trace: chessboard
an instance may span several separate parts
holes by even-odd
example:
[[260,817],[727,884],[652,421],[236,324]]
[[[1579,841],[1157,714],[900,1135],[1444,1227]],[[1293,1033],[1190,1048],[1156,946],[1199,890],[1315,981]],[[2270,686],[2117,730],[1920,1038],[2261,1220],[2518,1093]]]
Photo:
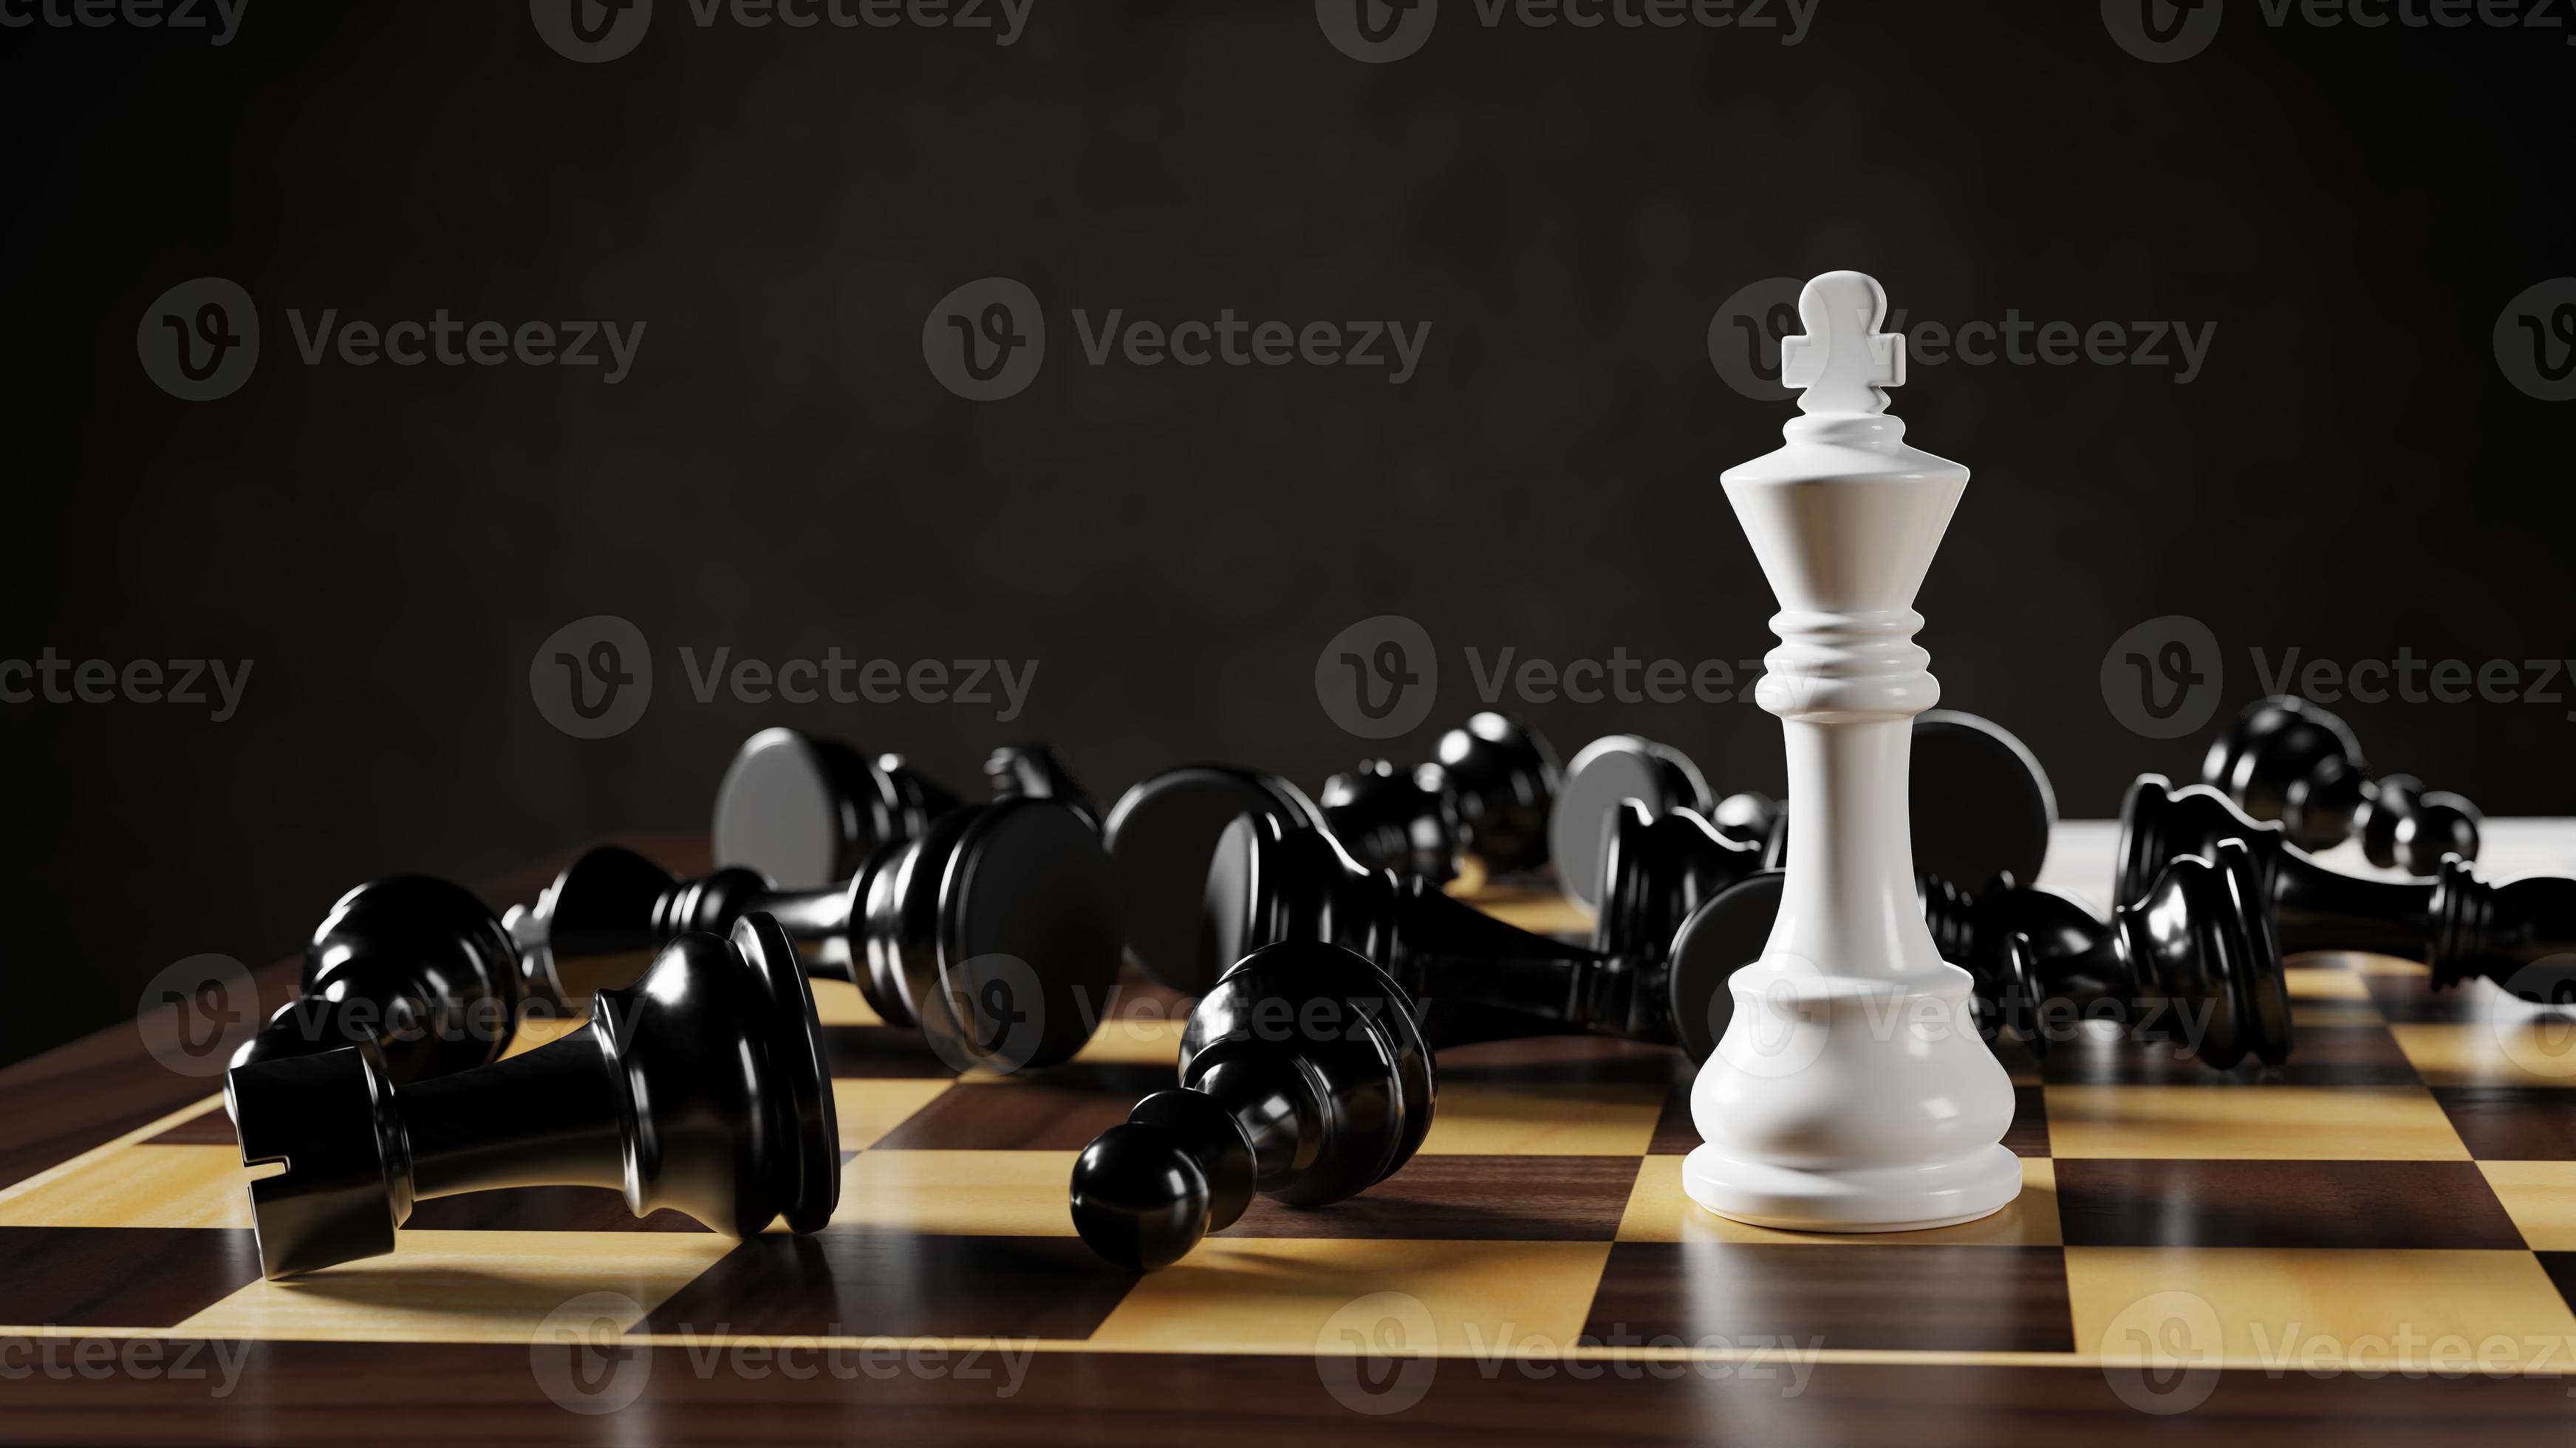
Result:
[[[158,1066],[129,1025],[0,1072],[0,1441],[1013,1441],[1150,1443],[1345,1438],[1806,1442],[2255,1441],[2296,1423],[2340,1443],[2569,1443],[2576,1423],[2576,1026],[2480,983],[2436,994],[2421,967],[2375,956],[2308,954],[2290,962],[2296,1041],[2289,1065],[2224,1073],[2118,1038],[2007,1053],[2024,1193],[1998,1216],[1930,1232],[1832,1237],[1765,1231],[1707,1215],[1682,1193],[1690,1067],[1676,1051],[1580,1036],[1489,1043],[1443,1053],[1433,1130],[1408,1167],[1355,1199],[1313,1211],[1262,1201],[1171,1269],[1140,1277],[1104,1265],[1073,1235],[1065,1189],[1077,1151],[1171,1077],[1185,1000],[1135,977],[1089,1047],[1067,1065],[1005,1077],[960,1076],[844,986],[818,984],[846,1175],[830,1227],[734,1242],[667,1211],[636,1221],[607,1189],[516,1189],[420,1202],[393,1255],[283,1281],[262,1280],[238,1147],[212,1081]],[[2576,822],[2494,822],[2489,877],[2559,866],[2576,848]],[[2099,900],[2109,880],[2110,826],[2064,825],[2044,883]],[[1535,929],[1580,925],[1563,901],[1492,893],[1489,908]],[[678,872],[708,865],[703,839],[627,839]],[[495,907],[528,900],[556,861],[489,888]],[[292,985],[292,962],[256,977],[264,1000]],[[520,1050],[571,1025],[532,1026]]]

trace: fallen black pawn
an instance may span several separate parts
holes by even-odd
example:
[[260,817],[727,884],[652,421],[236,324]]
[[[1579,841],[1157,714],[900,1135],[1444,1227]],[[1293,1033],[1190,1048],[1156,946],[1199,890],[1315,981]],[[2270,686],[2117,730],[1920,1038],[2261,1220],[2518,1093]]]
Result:
[[2479,880],[2466,860],[2446,858],[2433,876],[2406,880],[2379,880],[2350,875],[2319,863],[2288,839],[2280,823],[2253,820],[2208,785],[2175,787],[2162,776],[2144,775],[2135,780],[2123,804],[2115,896],[2124,903],[2138,899],[2166,863],[2185,854],[2209,854],[2225,841],[2240,841],[2250,850],[2260,897],[2271,905],[2282,951],[2355,950],[2418,961],[2430,967],[2437,989],[2482,976],[2527,1000],[2563,1005],[2576,999],[2576,880],[2534,876],[2495,886]]
[[399,875],[360,886],[343,895],[316,929],[306,949],[298,999],[281,1008],[231,1059],[236,1066],[373,1042],[387,1078],[397,1084],[482,1066],[500,1058],[527,1002],[520,960],[500,919],[475,894],[445,880]]
[[2479,852],[2481,815],[2474,805],[2457,794],[2425,790],[2419,780],[2403,774],[2372,778],[2355,735],[2340,717],[2295,695],[2264,698],[2248,706],[2207,752],[2201,780],[2224,794],[2251,818],[2281,822],[2290,842],[2309,852],[2330,848],[2358,834],[2364,855],[2374,864],[2420,876],[2436,874],[2446,854],[2474,860]]
[[1157,1271],[1241,1217],[1256,1194],[1302,1208],[1344,1200],[1386,1178],[1412,1158],[1431,1126],[1437,1089],[1433,1063],[1403,993],[1368,961],[1347,950],[1314,942],[1293,942],[1265,948],[1239,962],[1200,1000],[1183,1030],[1177,1089],[1153,1093],[1083,1151],[1072,1170],[1068,1204],[1078,1233],[1101,1256],[1132,1271]]
[[252,1181],[250,1191],[264,1274],[272,1279],[389,1253],[415,1201],[459,1193],[531,1185],[583,1185],[620,1189],[637,1217],[668,1206],[720,1230],[747,1237],[782,1215],[793,1230],[810,1233],[826,1224],[838,1200],[840,1155],[830,1084],[804,971],[786,934],[767,916],[749,916],[726,937],[692,933],[673,940],[636,984],[598,997],[591,1022],[548,1046],[458,1074],[394,1084],[372,1045],[240,1065],[229,1073],[226,1092],[247,1167],[282,1162],[282,1173]]

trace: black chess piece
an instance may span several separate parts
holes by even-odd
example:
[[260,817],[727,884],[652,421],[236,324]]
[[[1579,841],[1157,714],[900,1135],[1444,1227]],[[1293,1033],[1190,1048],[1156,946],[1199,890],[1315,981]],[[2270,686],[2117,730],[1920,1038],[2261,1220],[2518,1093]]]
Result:
[[627,982],[668,940],[687,931],[723,931],[751,912],[768,914],[805,948],[812,973],[853,982],[880,1016],[891,1024],[919,1026],[950,1065],[1002,1071],[1056,1064],[1089,1039],[1115,987],[1121,936],[1109,860],[1089,825],[1059,801],[1020,797],[955,808],[931,821],[918,837],[886,843],[846,882],[816,890],[776,890],[756,871],[732,866],[698,880],[681,882],[632,851],[611,847],[588,851],[544,891],[535,909],[512,922],[534,974],[567,999]]
[[1069,1198],[1072,1220],[1083,1239],[1103,1257],[1132,1271],[1153,1271],[1176,1261],[1206,1236],[1237,1221],[1256,1194],[1305,1208],[1350,1198],[1409,1162],[1430,1128],[1437,1093],[1433,1061],[1401,990],[1363,957],[1333,946],[1304,940],[1270,946],[1238,962],[1198,1003],[1183,1029],[1177,1089],[1155,1092],[1083,1150],[1072,1171]]
[[1470,862],[1487,878],[1534,869],[1547,861],[1546,823],[1563,771],[1547,739],[1519,716],[1486,711],[1443,733],[1435,760],[1408,767],[1376,758],[1325,782],[1320,801],[1327,824],[1361,862],[1444,883],[1458,877],[1461,861]]
[[1603,888],[1604,839],[1623,801],[1637,800],[1656,818],[1684,809],[1717,825],[1732,840],[1759,844],[1770,834],[1778,819],[1778,805],[1767,796],[1747,792],[1718,800],[1698,765],[1678,749],[1632,734],[1596,738],[1570,762],[1549,821],[1550,852],[1562,891],[1582,905],[1597,911]]
[[[1985,881],[2000,872],[2033,879],[2044,862],[2057,811],[2045,770],[2021,741],[1987,719],[1957,711],[1933,710],[1918,715],[1913,726],[1910,807],[1916,865],[1951,878]],[[1637,798],[1658,814],[1683,806],[1705,815],[1730,839],[1762,841],[1772,866],[1785,863],[1792,800],[1776,803],[1758,794],[1738,794],[1713,803],[1703,774],[1680,751],[1633,736],[1614,736],[1589,744],[1571,764],[1550,829],[1561,886],[1580,903],[1597,910],[1602,823],[1622,799]]]
[[1544,823],[1559,773],[1553,751],[1541,735],[1514,716],[1482,712],[1442,736],[1436,762],[1407,768],[1376,760],[1327,782],[1323,805],[1279,775],[1228,764],[1199,764],[1163,771],[1129,788],[1110,812],[1103,832],[1116,866],[1130,954],[1151,977],[1187,994],[1203,994],[1236,957],[1210,958],[1200,951],[1199,906],[1217,840],[1236,818],[1248,814],[1329,830],[1354,854],[1370,864],[1440,883],[1455,877],[1459,857],[1471,858],[1489,875],[1521,871],[1543,861]]
[[2356,737],[2341,717],[2293,695],[2264,698],[2248,706],[2208,751],[2201,780],[2222,793],[2253,819],[2281,822],[2290,843],[2310,852],[2328,849],[2358,834],[2364,854],[2373,864],[2419,876],[2436,874],[2446,854],[2474,860],[2479,852],[2481,816],[2476,807],[2458,794],[2427,790],[2411,775],[2370,776]]
[[[1354,951],[1383,971],[1414,1001],[1439,1045],[1461,1044],[1506,1021],[1524,1034],[1537,1029],[1615,1034],[1650,1043],[1669,1043],[1674,1036],[1664,1015],[1661,960],[1684,903],[1707,897],[1758,865],[1758,848],[1722,839],[1707,822],[1684,810],[1657,818],[1633,801],[1623,805],[1612,844],[1614,864],[1592,950],[1521,930],[1445,894],[1431,882],[1360,864],[1330,832],[1264,816],[1241,816],[1221,840],[1209,870],[1203,904],[1204,952],[1209,958],[1238,959],[1282,941],[1328,942]],[[1457,1019],[1469,1023],[1464,1035],[1449,1028]]]
[[2283,951],[2358,950],[2412,959],[2430,967],[2436,988],[2483,976],[2525,999],[2563,1003],[2576,995],[2576,880],[2535,876],[2496,886],[2479,880],[2466,860],[2447,858],[2432,877],[2383,881],[2351,875],[2321,864],[2289,840],[2281,823],[2253,820],[2209,785],[2175,788],[2163,776],[2145,775],[2135,780],[2123,804],[2115,896],[2124,903],[2139,899],[2165,863],[2184,854],[2209,854],[2229,839],[2248,846],[2264,898],[2274,909],[2278,941]]
[[782,727],[763,729],[746,740],[729,765],[717,792],[712,833],[718,863],[755,870],[782,889],[816,888],[851,877],[886,843],[917,837],[932,820],[957,808],[961,798],[896,754],[865,755],[845,743]]
[[283,1162],[284,1171],[249,1184],[263,1269],[271,1279],[389,1253],[415,1201],[466,1192],[540,1184],[619,1188],[638,1217],[668,1206],[720,1230],[748,1237],[783,1215],[791,1229],[809,1233],[826,1224],[838,1199],[840,1155],[828,1073],[803,966],[777,922],[756,914],[736,923],[728,937],[690,933],[669,942],[641,981],[598,997],[590,1023],[543,1048],[453,1075],[395,1084],[372,1045],[236,1066],[226,1084],[246,1166]]
[[1050,746],[1036,741],[998,747],[988,758],[984,770],[995,798],[1025,797],[1051,799],[1066,806],[1097,831],[1104,816],[1088,790],[1079,783]]
[[283,1007],[233,1056],[232,1065],[307,1055],[366,1042],[376,1045],[386,1077],[397,1085],[480,1066],[497,1060],[512,1038],[527,995],[519,958],[498,916],[474,894],[452,883],[424,876],[396,876],[361,885],[342,896],[316,929],[305,951],[300,998]]
[[[2061,1017],[2118,1021],[2137,1038],[2176,1045],[2215,1070],[2231,1069],[2250,1054],[2277,1066],[2292,1048],[2286,979],[2252,854],[2231,841],[2209,858],[2186,856],[2167,863],[2140,902],[2118,907],[2107,925],[2066,897],[2001,881],[1973,896],[1933,875],[1918,874],[1918,894],[1941,958],[1970,972],[1980,1020],[1988,1029],[2003,1025],[2041,1051]],[[1734,1013],[1731,976],[1761,957],[1778,911],[1785,873],[1765,870],[1722,892],[1685,922],[1672,943],[1668,980],[1671,1014],[1685,1050],[1697,1061],[1712,1055]]]

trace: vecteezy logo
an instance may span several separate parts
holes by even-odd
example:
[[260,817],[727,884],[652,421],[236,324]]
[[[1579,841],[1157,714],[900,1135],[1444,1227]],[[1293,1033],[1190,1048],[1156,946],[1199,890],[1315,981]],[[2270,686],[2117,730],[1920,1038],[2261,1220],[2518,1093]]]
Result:
[[2495,327],[2494,346],[2500,368],[2509,381],[2526,394],[2545,401],[2576,400],[2576,277],[2563,277],[2539,283],[2520,294],[2502,312]]
[[1367,1294],[1344,1305],[1329,1317],[1315,1340],[1315,1357],[1320,1378],[1335,1401],[1357,1414],[1387,1416],[1414,1407],[1429,1391],[1437,1372],[1437,1324],[1426,1304],[1411,1294],[1390,1291]]
[[595,1292],[578,1295],[552,1310],[530,1336],[531,1371],[540,1388],[553,1403],[569,1412],[586,1416],[610,1414],[631,1405],[647,1386],[651,1371],[651,1352],[622,1343],[625,1327],[643,1318],[642,1304],[618,1292]]
[[2224,666],[2214,634],[2205,624],[2186,615],[2168,615],[2145,621],[2122,634],[2105,653],[2100,670],[2100,688],[2107,707],[2123,726],[2146,739],[2172,739],[2197,732],[2210,720],[2222,692]]
[[987,277],[956,288],[931,309],[922,333],[923,356],[932,373],[951,392],[973,401],[999,400],[1018,394],[1034,379],[1044,359],[1046,340],[1043,314],[1031,289],[1007,277]]
[[1328,642],[1316,660],[1315,683],[1318,699],[1331,721],[1355,736],[1371,739],[1393,738],[1413,731],[1428,717],[1438,689],[1437,657],[1427,632],[1415,621],[1395,614],[1367,618],[1346,628]]
[[946,1011],[924,1014],[926,1039],[945,1065],[961,1074],[971,1071],[1010,1074],[1038,1053],[1047,1031],[1048,1005],[1045,989],[1035,969],[1019,957],[1001,952],[971,956],[946,970],[938,987],[948,998]]
[[535,28],[550,48],[575,62],[596,63],[616,60],[634,50],[650,24],[653,0],[530,0],[530,15]]
[[1334,47],[1347,56],[1368,63],[1386,63],[1409,57],[1426,42],[1436,22],[1439,0],[1316,0],[1316,13],[1323,32]]
[[166,392],[187,401],[213,400],[230,395],[247,381],[259,356],[259,328],[256,310],[244,288],[226,279],[202,276],[169,289],[145,310],[137,332],[138,354],[146,374]]
[[541,714],[558,729],[576,738],[599,739],[623,733],[641,719],[652,691],[652,662],[646,641],[637,626],[616,616],[596,615],[565,625],[540,645],[530,663],[531,694]]
[[2136,1300],[2113,1317],[2102,1333],[2096,1349],[2107,1381],[2120,1400],[2142,1413],[2163,1416],[2190,1411],[2209,1399],[2220,1379],[2218,1363],[2224,1352],[2224,1330],[2214,1306],[2194,1293],[2167,1290]]
[[1781,339],[1804,331],[1796,305],[1804,284],[1796,278],[1776,277],[1750,284],[1730,296],[1712,318],[1707,335],[1708,355],[1721,378],[1739,394],[1758,401],[1777,402],[1790,399],[1795,393],[1781,382]]
[[2117,44],[2133,57],[2153,63],[2170,63],[2195,57],[2214,40],[2223,19],[2222,0],[2102,0],[2103,23]]
[[221,1076],[234,1054],[262,1024],[257,996],[251,977],[237,960],[220,954],[203,954],[180,960],[158,972],[146,984],[137,1005],[137,1026],[149,1054],[166,1068],[185,1077]]

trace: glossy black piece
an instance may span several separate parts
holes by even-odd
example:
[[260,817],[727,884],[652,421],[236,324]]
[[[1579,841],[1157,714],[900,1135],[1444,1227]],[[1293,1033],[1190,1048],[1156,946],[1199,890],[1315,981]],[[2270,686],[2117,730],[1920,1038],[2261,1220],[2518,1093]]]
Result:
[[363,1043],[375,1045],[386,1077],[397,1084],[477,1067],[498,1059],[512,1038],[525,994],[519,958],[501,922],[476,895],[452,883],[424,876],[394,876],[360,886],[341,896],[315,931],[305,951],[300,998],[284,1006],[235,1054],[232,1066],[307,1055]]
[[[1930,874],[1918,876],[1918,894],[1941,957],[1971,972],[1981,1021],[2008,1027],[2042,1052],[2050,1035],[2080,1020],[2116,1020],[2136,1039],[2171,1043],[2214,1069],[2232,1068],[2250,1054],[2277,1066],[2292,1048],[2286,978],[2252,853],[2230,841],[2209,858],[2186,855],[2161,869],[2142,901],[2117,907],[2107,925],[2064,896],[2010,884],[1973,896]],[[1685,1049],[1695,1061],[1708,1059],[1732,1017],[1731,976],[1760,957],[1778,912],[1784,874],[1767,870],[1723,891],[1687,921],[1673,943],[1668,977],[1671,1016]]]
[[621,1190],[636,1216],[671,1207],[715,1228],[747,1237],[781,1216],[800,1233],[821,1229],[838,1201],[840,1156],[828,1072],[807,981],[793,945],[774,920],[756,914],[736,923],[729,937],[690,933],[670,942],[643,980],[597,998],[590,1023],[546,1047],[458,1074],[395,1084],[372,1045],[254,1063],[233,1068],[226,1086],[246,1165],[284,1164],[250,1186],[264,1273],[274,1279],[387,1253],[416,1201],[465,1192],[534,1185],[587,1185]]
[[1363,863],[1442,883],[1458,877],[1463,862],[1489,878],[1533,869],[1547,861],[1546,821],[1563,773],[1546,738],[1516,715],[1480,712],[1441,737],[1437,760],[1409,766],[1375,758],[1328,780],[1318,798],[1327,823],[1348,850]]
[[956,808],[930,822],[920,837],[887,843],[844,884],[815,890],[775,891],[754,871],[731,867],[699,880],[678,881],[636,853],[611,847],[587,852],[546,890],[520,932],[533,970],[568,998],[625,983],[663,943],[687,931],[722,931],[751,912],[769,914],[804,948],[811,973],[853,981],[885,1021],[921,1027],[942,1057],[956,1067],[1007,1071],[1062,1062],[1090,1038],[1115,989],[1121,934],[1109,859],[1086,821],[1056,800],[1015,798]]
[[1163,771],[1131,786],[1111,810],[1102,832],[1113,866],[1128,955],[1153,979],[1191,996],[1203,995],[1239,957],[1212,958],[1201,950],[1201,903],[1216,845],[1232,822],[1243,815],[1277,819],[1320,830],[1326,826],[1320,808],[1301,789],[1279,776],[1230,764],[1196,764]]
[[2357,950],[2397,956],[2429,965],[2437,988],[2482,976],[2529,1000],[2550,1000],[2567,992],[2576,968],[2576,880],[2535,876],[2496,886],[2478,880],[2467,862],[2450,858],[2433,876],[2400,881],[2365,879],[2321,865],[2288,839],[2280,823],[2253,820],[2208,785],[2175,788],[2160,775],[2138,777],[2124,801],[2115,894],[2123,902],[2136,900],[2166,862],[2186,854],[2210,854],[2220,842],[2235,840],[2247,845],[2265,898],[2274,908],[2278,940],[2283,951]]
[[2295,695],[2265,697],[2248,706],[2209,750],[2201,777],[2254,819],[2281,822],[2290,842],[2309,852],[2330,848],[2358,834],[2365,856],[2374,864],[2420,876],[2434,875],[2448,854],[2474,860],[2479,852],[2481,815],[2474,805],[2454,793],[2425,791],[2420,781],[2406,774],[2372,778],[2355,735],[2340,717]]
[[1256,1194],[1303,1208],[1341,1201],[1379,1182],[1410,1160],[1429,1131],[1437,1095],[1432,1059],[1402,991],[1367,960],[1347,950],[1307,940],[1268,947],[1239,962],[1200,1000],[1183,1030],[1178,1089],[1154,1093],[1083,1151],[1072,1172],[1069,1199],[1073,1224],[1095,1252],[1132,1271],[1152,1271],[1176,1261],[1206,1235],[1237,1221]]
[[1637,800],[1656,816],[1684,808],[1705,816],[1715,807],[1715,797],[1699,767],[1679,750],[1633,734],[1596,738],[1575,755],[1568,766],[1549,823],[1550,853],[1562,891],[1588,909],[1596,908],[1604,883],[1602,855],[1605,831],[1624,800]]
[[717,791],[712,837],[719,864],[752,869],[784,889],[814,888],[848,878],[884,845],[918,836],[930,821],[958,807],[960,797],[894,754],[864,755],[847,744],[785,728],[767,728],[753,735],[739,748]]
[[998,747],[986,760],[985,773],[995,798],[1024,797],[1050,799],[1066,806],[1097,831],[1104,815],[1090,793],[1072,774],[1050,746],[1038,741]]
[[1483,710],[1441,735],[1432,764],[1462,830],[1459,852],[1477,860],[1490,877],[1534,870],[1548,861],[1548,819],[1564,775],[1557,754],[1543,734],[1518,715]]
[[[1280,942],[1328,942],[1355,951],[1384,971],[1416,1002],[1431,1033],[1444,1047],[1487,1038],[1487,1026],[1509,1023],[1517,1035],[1542,1030],[1609,1033],[1652,1044],[1674,1039],[1663,1013],[1662,957],[1682,900],[1699,898],[1755,866],[1757,849],[1717,839],[1705,821],[1681,813],[1659,821],[1630,805],[1594,950],[1518,929],[1450,896],[1428,881],[1362,865],[1327,831],[1246,815],[1230,827],[1216,852],[1205,887],[1203,952],[1212,958],[1239,959]],[[1449,1029],[1452,1020],[1474,1023],[1467,1035]]]

